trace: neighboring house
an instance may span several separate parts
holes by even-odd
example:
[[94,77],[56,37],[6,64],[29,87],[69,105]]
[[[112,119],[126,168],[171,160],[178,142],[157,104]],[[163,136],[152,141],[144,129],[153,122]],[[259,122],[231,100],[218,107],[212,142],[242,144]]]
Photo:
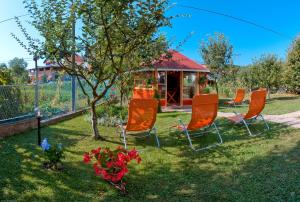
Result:
[[[54,81],[58,78],[59,74],[59,72],[63,71],[63,70],[58,64],[53,62],[45,61],[44,64],[44,66],[38,66],[38,81],[42,82],[44,78],[46,75],[46,78],[47,82]],[[35,68],[30,68],[32,69],[28,69],[28,71],[31,82],[34,82],[35,80]],[[82,57],[80,56],[76,56],[75,58],[75,62],[79,65],[84,64],[84,61]],[[65,73],[62,79],[65,80],[70,80],[70,76],[69,75]]]
[[[168,59],[166,58],[162,59],[152,68],[148,68],[141,70],[136,74],[135,79],[135,89],[142,89],[157,88],[161,99],[160,101],[162,106],[173,105],[191,105],[193,96],[200,93],[202,89],[206,86],[207,82],[206,76],[210,72],[208,68],[204,65],[199,64],[189,58],[178,52],[174,50],[170,50],[172,57]],[[157,86],[155,87],[154,79],[158,80],[157,81]]]

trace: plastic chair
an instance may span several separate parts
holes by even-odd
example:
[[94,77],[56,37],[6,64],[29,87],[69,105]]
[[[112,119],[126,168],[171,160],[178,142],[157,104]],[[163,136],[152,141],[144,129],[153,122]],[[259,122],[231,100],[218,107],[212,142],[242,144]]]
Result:
[[[200,95],[196,95],[193,97],[192,104],[192,112],[191,119],[188,125],[186,125],[181,121],[183,120],[179,120],[179,124],[177,128],[185,133],[189,142],[190,146],[192,150],[197,151],[208,149],[215,146],[222,144],[223,142],[221,135],[218,128],[214,122],[217,116],[218,106],[218,95],[214,94],[202,94]],[[213,144],[205,147],[197,148],[194,147],[192,140],[193,137],[202,136],[211,131],[201,132],[191,134],[191,132],[196,131],[203,129],[210,128],[208,127],[213,127],[214,131],[215,129],[217,133],[217,138],[219,139],[218,143]]]
[[158,101],[155,99],[132,99],[129,104],[128,120],[126,125],[120,124],[118,126],[121,130],[121,136],[122,136],[125,149],[127,149],[127,145],[126,138],[127,132],[147,132],[147,134],[143,136],[135,136],[138,137],[145,137],[150,136],[153,130],[156,140],[158,148],[160,145],[158,137],[156,132],[156,128],[154,126],[156,119],[158,105]]
[[246,92],[246,90],[244,89],[237,89],[235,98],[232,100],[224,103],[226,104],[236,106],[236,104],[242,104],[244,100]]
[[253,122],[254,121],[259,119],[257,118],[261,118],[264,123],[267,130],[270,130],[270,128],[268,124],[261,113],[263,110],[265,106],[266,100],[267,91],[263,89],[264,90],[261,90],[253,91],[251,95],[251,100],[250,100],[248,112],[244,115],[245,114],[240,114],[236,113],[236,115],[232,117],[228,117],[229,120],[235,123],[243,123],[247,129],[248,132],[250,136],[255,136],[260,134],[262,133],[257,134],[253,134],[250,129],[249,127]]

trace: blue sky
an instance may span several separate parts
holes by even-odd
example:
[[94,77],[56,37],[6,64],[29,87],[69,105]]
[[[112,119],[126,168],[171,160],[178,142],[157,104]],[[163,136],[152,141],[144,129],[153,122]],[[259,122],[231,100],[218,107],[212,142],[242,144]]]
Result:
[[[174,46],[187,37],[191,32],[195,32],[192,36],[179,50],[189,57],[199,62],[203,62],[198,52],[200,42],[215,32],[222,32],[227,36],[234,47],[234,63],[240,65],[246,65],[251,63],[252,59],[266,53],[273,53],[284,59],[286,55],[286,52],[291,43],[292,39],[297,36],[300,31],[300,14],[299,10],[300,4],[300,0],[242,0],[171,0],[178,5],[187,5],[215,11],[227,14],[249,20],[287,35],[291,38],[282,37],[258,28],[251,25],[232,20],[221,16],[215,15],[180,7],[175,5],[168,13],[171,14],[189,14],[189,17],[183,17],[173,20],[173,27],[164,30],[170,40],[172,39]],[[10,35],[11,31],[19,36],[20,33],[14,21],[6,22],[0,24],[0,62],[6,62],[14,57],[22,57],[27,59],[30,65],[33,65],[29,56],[16,42]],[[27,13],[22,4],[22,0],[12,0],[10,1],[3,1],[0,10],[0,21],[18,15]],[[26,16],[22,21],[29,20]],[[30,29],[28,30],[33,33],[34,31]]]

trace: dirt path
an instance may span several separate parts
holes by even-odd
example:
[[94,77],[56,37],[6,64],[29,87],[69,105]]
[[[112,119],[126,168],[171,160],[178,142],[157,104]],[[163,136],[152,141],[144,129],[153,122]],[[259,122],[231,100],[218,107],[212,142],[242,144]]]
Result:
[[[290,126],[294,128],[300,128],[300,111],[298,111],[294,112],[280,115],[264,115],[264,117],[267,121],[284,124]],[[191,113],[191,108],[185,108],[183,109],[168,109],[163,111],[174,111]],[[228,117],[236,115],[234,113],[218,112],[218,117]]]

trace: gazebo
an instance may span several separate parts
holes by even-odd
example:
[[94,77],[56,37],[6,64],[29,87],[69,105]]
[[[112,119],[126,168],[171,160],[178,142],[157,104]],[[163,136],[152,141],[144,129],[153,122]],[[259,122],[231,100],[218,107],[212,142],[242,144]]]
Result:
[[143,69],[136,73],[134,81],[135,87],[135,91],[139,91],[145,94],[153,94],[154,89],[157,89],[160,97],[160,102],[162,106],[178,106],[191,105],[193,96],[200,93],[202,89],[206,86],[206,76],[209,72],[209,69],[204,65],[199,64],[175,50],[169,50],[172,57],[168,59],[164,58],[152,68]]

